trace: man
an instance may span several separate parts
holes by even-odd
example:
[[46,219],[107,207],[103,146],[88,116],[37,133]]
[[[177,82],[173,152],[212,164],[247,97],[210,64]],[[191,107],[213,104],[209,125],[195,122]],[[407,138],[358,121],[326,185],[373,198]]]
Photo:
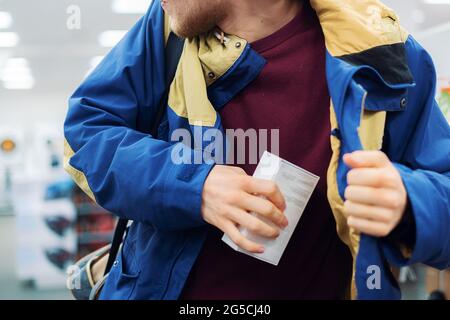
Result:
[[[364,299],[399,299],[400,293],[389,268],[420,262],[439,268],[448,268],[450,260],[450,128],[434,100],[435,72],[431,59],[415,40],[400,27],[397,15],[378,1],[330,0],[299,1],[295,0],[164,0],[154,1],[147,13],[72,96],[65,125],[67,169],[85,192],[106,209],[134,221],[101,295],[101,299],[344,299],[350,297]],[[284,214],[286,201],[275,183],[250,177],[256,167],[247,149],[245,162],[221,163],[213,154],[203,161],[176,161],[173,156],[181,150],[187,160],[203,158],[213,138],[183,144],[172,138],[181,131],[194,134],[212,129],[222,132],[228,129],[279,130],[279,139],[271,142],[281,157],[317,175],[321,178],[278,266],[273,266],[233,250],[220,240],[224,232],[240,247],[252,253],[262,253],[265,248],[242,235],[239,226],[268,239],[276,238],[289,223]],[[170,30],[186,40],[157,138],[148,134],[164,92],[164,49]]]

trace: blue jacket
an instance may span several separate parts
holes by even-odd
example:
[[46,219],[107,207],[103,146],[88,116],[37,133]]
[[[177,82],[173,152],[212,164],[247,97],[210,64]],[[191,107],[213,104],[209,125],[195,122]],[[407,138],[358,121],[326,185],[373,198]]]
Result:
[[[102,292],[101,299],[177,299],[205,240],[207,229],[200,212],[203,183],[215,164],[209,161],[198,164],[177,164],[171,161],[171,154],[181,144],[170,140],[172,132],[180,127],[193,132],[197,128],[222,128],[218,111],[257,76],[265,64],[264,58],[257,54],[245,40],[231,35],[224,45],[212,34],[187,40],[175,78],[171,86],[168,106],[157,137],[150,136],[150,128],[165,89],[165,43],[169,33],[167,21],[158,1],[154,1],[147,13],[73,94],[64,127],[65,137],[65,167],[80,187],[100,205],[119,216],[134,221]],[[330,134],[333,155],[328,173],[328,196],[341,238],[351,249],[354,259],[353,294],[360,299],[399,299],[401,294],[390,272],[390,266],[403,266],[418,262],[442,269],[450,265],[450,128],[434,99],[436,82],[436,74],[431,58],[417,42],[401,28],[394,12],[377,1],[327,0],[310,0],[318,16],[325,36],[327,77],[331,99],[330,107],[333,130]],[[341,159],[345,153],[362,149],[383,150],[399,170],[407,190],[415,228],[415,242],[413,246],[357,234],[346,225],[343,209],[347,168]],[[182,149],[193,157],[205,149],[204,145]],[[380,287],[370,285],[374,275],[379,277]]]

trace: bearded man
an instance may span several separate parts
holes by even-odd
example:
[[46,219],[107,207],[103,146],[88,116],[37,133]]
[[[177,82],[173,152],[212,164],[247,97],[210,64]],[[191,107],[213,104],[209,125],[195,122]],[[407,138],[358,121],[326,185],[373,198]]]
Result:
[[[439,268],[448,268],[450,260],[450,128],[434,99],[436,76],[430,55],[400,26],[397,14],[377,0],[207,0],[155,0],[147,12],[72,96],[65,126],[66,148],[66,168],[85,192],[100,205],[119,216],[133,221],[101,294],[100,299],[369,299],[400,299],[400,293],[390,268],[423,263]],[[243,228],[263,238],[276,239],[290,223],[285,214],[287,202],[276,183],[252,177],[256,164],[246,148],[244,161],[219,162],[210,160],[192,163],[173,161],[174,150],[180,149],[192,159],[208,151],[208,143],[182,144],[171,139],[180,128],[189,133],[208,129],[279,130],[276,148],[280,157],[320,177],[320,181],[308,204],[277,267],[231,249],[221,240],[224,233],[241,249],[254,254],[264,253],[265,247],[241,233]],[[157,134],[150,134],[151,124],[156,120],[159,104],[168,88],[165,84],[165,46],[172,32],[186,40]]]

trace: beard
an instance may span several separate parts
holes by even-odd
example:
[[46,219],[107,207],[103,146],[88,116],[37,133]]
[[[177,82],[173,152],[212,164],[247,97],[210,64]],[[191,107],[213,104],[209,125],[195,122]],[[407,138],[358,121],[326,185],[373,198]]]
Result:
[[162,6],[170,18],[170,27],[174,33],[183,38],[193,38],[209,31],[215,27],[224,17],[226,12],[225,0],[161,0]]

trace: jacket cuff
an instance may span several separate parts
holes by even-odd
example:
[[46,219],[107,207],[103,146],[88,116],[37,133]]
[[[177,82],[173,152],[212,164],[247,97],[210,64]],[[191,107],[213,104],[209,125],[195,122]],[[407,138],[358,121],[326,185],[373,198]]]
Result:
[[400,222],[397,226],[385,239],[387,243],[397,247],[402,253],[405,258],[410,258],[415,246],[416,238],[416,224],[410,201],[408,198],[407,207]]
[[[393,235],[396,240],[395,246],[392,241],[382,241],[382,247],[388,261],[395,266],[400,267],[409,265],[420,262],[426,261],[428,256],[433,249],[430,245],[434,242],[432,230],[437,227],[434,217],[430,217],[429,213],[439,209],[428,202],[429,194],[433,192],[430,183],[420,175],[416,175],[415,171],[404,165],[395,163],[394,164],[399,171],[408,194],[409,200],[409,210],[405,213],[404,220]],[[413,243],[414,245],[407,245]]]
[[[165,183],[163,195],[162,208],[156,216],[158,223],[157,227],[161,229],[186,229],[206,226],[207,224],[203,219],[201,214],[202,196],[204,184],[209,174],[215,165],[214,163],[205,163],[197,164],[193,163],[185,164],[177,164],[173,163],[167,175]],[[202,159],[194,157],[199,157],[202,151],[192,150],[192,156],[195,159]]]

